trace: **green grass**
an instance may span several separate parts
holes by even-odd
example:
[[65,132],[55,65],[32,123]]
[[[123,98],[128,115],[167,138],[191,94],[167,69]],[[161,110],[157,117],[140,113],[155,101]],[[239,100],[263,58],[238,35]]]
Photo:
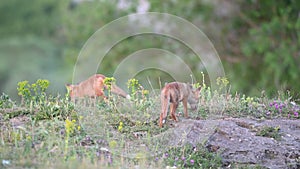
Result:
[[280,140],[281,138],[281,134],[278,132],[280,131],[280,127],[278,126],[279,127],[264,126],[263,127],[259,129],[256,135],[259,136],[267,137],[272,138],[276,140]]
[[[98,100],[96,105],[88,106],[79,103],[75,104],[69,101],[68,95],[64,96],[50,96],[45,93],[48,83],[40,79],[33,85],[26,82],[19,83],[18,91],[23,103],[18,104],[4,94],[0,97],[0,124],[1,128],[0,139],[0,168],[116,168],[120,167],[127,168],[133,168],[137,165],[141,168],[164,168],[175,165],[180,168],[217,168],[222,166],[221,157],[217,154],[210,152],[201,144],[195,146],[187,145],[180,147],[176,145],[167,145],[168,141],[172,136],[166,137],[170,127],[171,120],[167,120],[167,124],[162,128],[158,128],[158,120],[160,112],[160,103],[159,96],[143,89],[134,79],[128,83],[131,93],[132,99],[128,100],[110,95],[109,102]],[[287,94],[279,94],[276,99],[269,99],[263,95],[259,97],[249,97],[237,94],[232,95],[228,90],[227,83],[224,79],[219,81],[219,91],[212,91],[203,84],[200,98],[198,111],[188,113],[192,119],[213,119],[225,117],[247,117],[263,119],[286,118],[298,119],[299,106],[292,104],[292,98]],[[278,138],[278,128],[261,128],[258,134],[267,137]],[[176,112],[182,112],[182,105]]]

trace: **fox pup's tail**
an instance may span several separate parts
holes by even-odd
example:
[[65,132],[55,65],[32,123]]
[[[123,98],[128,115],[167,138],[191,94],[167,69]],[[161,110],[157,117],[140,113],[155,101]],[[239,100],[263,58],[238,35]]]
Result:
[[111,92],[125,98],[130,99],[130,97],[127,93],[117,86],[116,85],[112,85],[112,87]]

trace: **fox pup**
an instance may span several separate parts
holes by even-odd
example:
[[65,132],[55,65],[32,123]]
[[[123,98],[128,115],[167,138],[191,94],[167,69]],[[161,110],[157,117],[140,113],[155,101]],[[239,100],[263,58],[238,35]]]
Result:
[[164,122],[167,115],[168,108],[170,102],[170,114],[171,118],[177,122],[178,121],[176,116],[175,113],[178,106],[179,102],[182,102],[184,107],[184,114],[187,119],[188,115],[187,104],[188,102],[192,110],[196,110],[198,106],[198,102],[200,95],[200,87],[196,89],[190,84],[186,83],[176,82],[172,82],[165,85],[161,92],[161,111],[159,123],[159,126],[162,127]]
[[[104,83],[105,76],[101,74],[96,74],[92,76],[76,85],[68,84],[66,86],[67,90],[68,90],[72,101],[75,101],[75,98],[81,98],[87,96],[92,98],[97,97],[103,97],[105,100],[106,96],[104,94],[104,89],[107,89],[107,87]],[[130,96],[125,93],[122,89],[115,85],[112,85],[111,92],[125,98],[130,98]]]

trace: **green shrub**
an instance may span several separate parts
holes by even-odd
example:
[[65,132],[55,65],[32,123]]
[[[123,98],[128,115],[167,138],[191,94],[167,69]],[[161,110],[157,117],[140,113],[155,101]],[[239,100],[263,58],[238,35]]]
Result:
[[0,109],[11,108],[15,105],[15,102],[11,100],[9,96],[7,94],[3,93],[2,94],[0,97]]

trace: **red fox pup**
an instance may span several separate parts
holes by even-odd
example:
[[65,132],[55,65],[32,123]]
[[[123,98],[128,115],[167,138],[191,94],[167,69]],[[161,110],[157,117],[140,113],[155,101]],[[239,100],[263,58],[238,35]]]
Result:
[[[83,81],[78,84],[74,85],[70,84],[67,84],[66,87],[68,90],[72,101],[74,101],[76,97],[77,98],[81,98],[87,96],[92,98],[97,97],[101,97],[106,98],[105,94],[104,93],[104,89],[107,89],[107,87],[104,83],[105,76],[101,74],[96,74],[86,79],[88,80]],[[122,89],[115,85],[112,85],[111,92],[125,98],[130,98],[130,96],[125,93]]]
[[182,102],[184,107],[184,114],[187,119],[188,115],[187,104],[188,102],[192,110],[196,110],[198,106],[198,102],[200,94],[200,87],[196,89],[190,84],[186,83],[177,82],[173,82],[165,85],[161,92],[161,111],[159,123],[159,126],[162,127],[164,122],[167,115],[168,108],[170,102],[170,114],[171,118],[177,122],[177,118],[175,114],[177,108],[179,104],[179,102]]

